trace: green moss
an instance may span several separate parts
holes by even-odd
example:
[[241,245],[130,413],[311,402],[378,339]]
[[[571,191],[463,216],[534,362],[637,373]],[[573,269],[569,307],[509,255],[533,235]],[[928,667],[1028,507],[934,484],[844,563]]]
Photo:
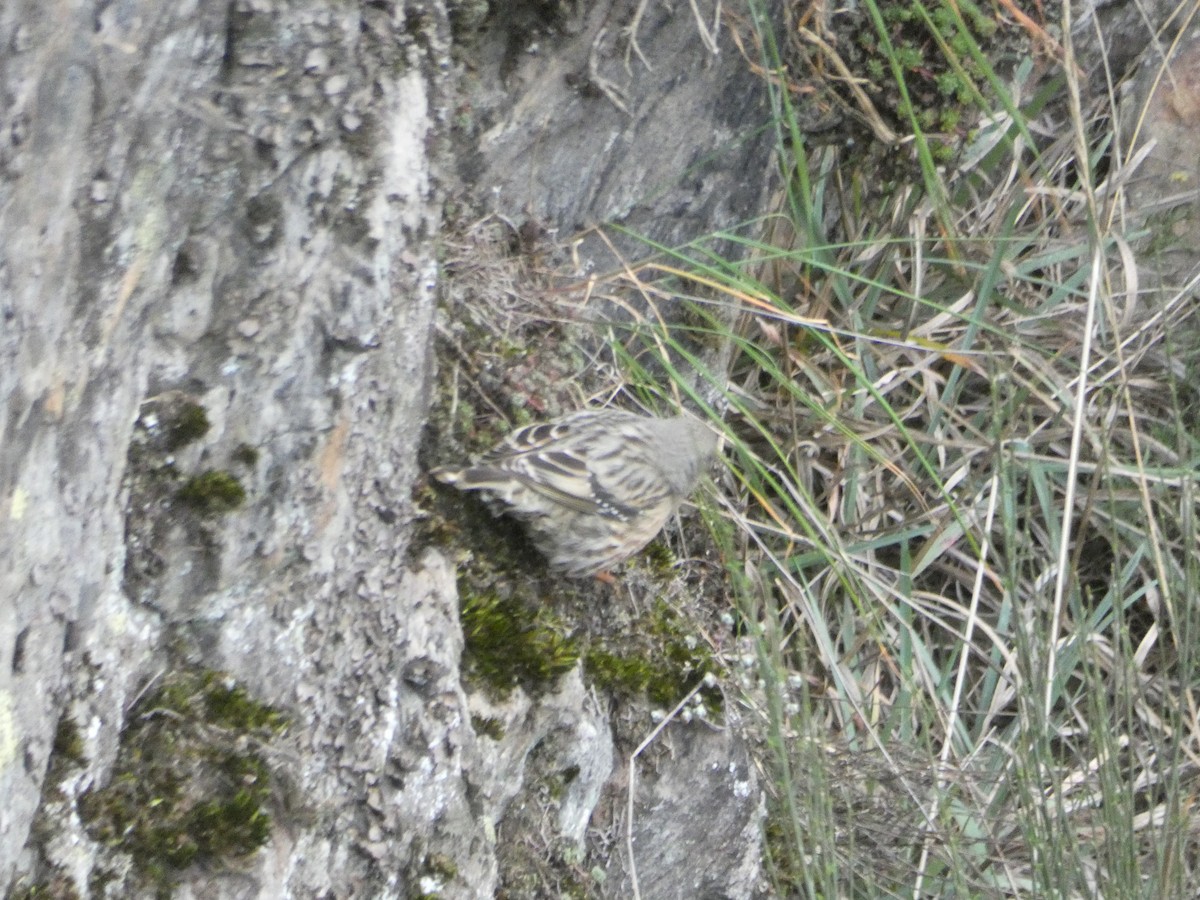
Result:
[[[665,709],[673,707],[710,674],[716,674],[717,665],[706,644],[687,632],[684,621],[664,603],[660,602],[622,646],[614,647],[611,643],[589,647],[584,656],[585,672],[597,685],[619,696],[644,696],[657,707]],[[722,694],[714,687],[701,689],[702,700],[711,713],[719,712]]]
[[108,885],[118,880],[119,876],[117,873],[108,868],[98,867],[92,871],[89,881],[89,887],[90,897],[106,897],[105,891]]
[[53,745],[53,752],[56,758],[71,763],[80,763],[85,760],[84,747],[77,725],[69,716],[63,715],[59,720],[56,730]]
[[517,846],[506,848],[509,857],[501,863],[501,879],[494,896],[496,900],[526,900],[533,897],[553,897],[559,900],[590,900],[601,897],[599,881],[593,877],[577,863],[568,862],[568,857],[576,855],[571,851],[565,852],[560,848],[536,848],[527,843]]
[[961,117],[960,112],[956,109],[946,109],[941,115],[939,122],[941,129],[946,132],[951,132],[956,130],[959,126],[961,122]]
[[541,416],[531,412],[527,406],[520,404],[514,404],[512,407],[512,424],[514,428],[524,427],[540,420]]
[[287,724],[283,714],[252,699],[221,673],[188,671],[174,674],[132,711],[122,737],[110,784],[82,795],[78,810],[92,838],[129,855],[138,875],[161,894],[169,891],[179,870],[198,863],[214,866],[254,852],[268,841],[272,821],[268,809],[272,777],[266,761],[254,749],[274,737]]
[[89,896],[107,896],[104,890],[121,876],[111,869],[97,868],[91,870],[91,876],[88,880]]
[[43,794],[45,799],[62,797],[61,786],[67,775],[86,761],[83,742],[77,726],[70,716],[63,714],[57,723]]
[[765,872],[769,875],[771,883],[780,896],[802,896],[804,883],[803,872],[797,864],[799,855],[794,844],[794,832],[789,829],[783,811],[772,807],[763,821],[763,860]]
[[452,858],[444,854],[429,854],[425,859],[423,867],[427,874],[442,880],[448,881],[454,879],[458,874],[457,866]]
[[656,696],[668,694],[667,704],[673,705],[668,697],[675,695],[679,686],[671,675],[650,660],[632,656],[625,656],[599,649],[589,649],[585,655],[584,664],[587,675],[600,686],[613,693],[636,696],[642,694],[650,695],[652,687]]
[[544,607],[532,611],[515,600],[501,598],[494,593],[471,594],[460,584],[463,599],[460,614],[465,639],[464,658],[468,674],[501,696],[505,696],[518,684],[530,691],[544,688],[574,667],[579,657],[579,651],[575,641],[566,635],[563,624]]
[[164,442],[167,450],[174,451],[203,437],[210,430],[210,423],[205,410],[201,405],[193,402],[184,402],[172,413],[171,417],[164,425]]
[[477,715],[471,715],[471,721],[472,727],[476,734],[488,737],[496,741],[501,741],[504,737],[505,733],[505,729],[502,723],[499,719],[492,717],[485,717]]
[[[985,38],[991,38],[999,28],[999,23],[989,14],[985,12],[970,0],[959,0],[958,6],[971,28]],[[941,7],[949,13],[947,7]]]
[[281,732],[289,720],[280,712],[253,699],[243,687],[215,672],[209,672],[204,675],[203,699],[209,723],[243,731],[263,730]]
[[226,471],[210,470],[187,480],[176,493],[176,498],[182,503],[203,514],[214,514],[228,512],[240,506],[245,500],[246,492],[237,478]]
[[232,454],[232,459],[236,462],[249,468],[256,465],[260,457],[260,451],[255,447],[246,443],[240,443],[234,450]]
[[[845,11],[833,26],[841,58],[855,71],[866,76],[860,86],[883,121],[900,134],[938,129],[944,132],[942,140],[956,142],[940,158],[949,158],[961,145],[966,128],[980,119],[981,110],[994,106],[994,75],[981,60],[1000,60],[1001,69],[1030,52],[1030,36],[1023,30],[1009,23],[1000,30],[993,16],[971,3],[921,5],[902,0],[882,0],[878,4]],[[865,141],[861,164],[872,164],[874,185],[887,186],[898,177],[908,181],[912,158],[883,151],[871,153]],[[827,86],[853,107],[858,101],[834,81]],[[876,15],[883,20],[883,34],[875,23]],[[872,195],[881,192],[873,186]]]
[[551,773],[542,779],[542,786],[548,798],[556,803],[560,803],[566,795],[567,789],[580,773],[579,765],[572,765],[560,771]]
[[925,62],[923,54],[916,47],[896,47],[896,58],[901,67],[907,69],[914,69],[923,66]]
[[261,759],[233,756],[226,760],[225,769],[232,783],[240,783],[250,786],[234,792],[231,796],[202,804],[196,808],[190,822],[193,833],[208,846],[215,847],[221,845],[236,848],[255,848],[263,846],[268,840],[271,827],[271,818],[261,805],[264,799],[253,785],[269,782],[269,773]]
[[652,570],[655,575],[665,577],[669,574],[677,561],[664,541],[660,540],[654,540],[641,552],[641,560]]

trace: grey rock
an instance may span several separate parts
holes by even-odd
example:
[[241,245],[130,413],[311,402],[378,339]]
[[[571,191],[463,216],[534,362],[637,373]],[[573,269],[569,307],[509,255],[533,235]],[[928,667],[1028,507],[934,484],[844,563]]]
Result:
[[761,895],[761,825],[766,803],[747,749],[734,730],[714,730],[705,724],[673,725],[659,740],[660,755],[650,754],[638,758],[631,842],[633,864],[625,852],[610,861],[607,897],[633,897],[634,876],[643,900],[744,900]]

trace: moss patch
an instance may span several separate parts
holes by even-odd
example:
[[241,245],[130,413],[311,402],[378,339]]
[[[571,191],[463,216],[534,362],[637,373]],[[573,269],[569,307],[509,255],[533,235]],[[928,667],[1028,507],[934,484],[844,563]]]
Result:
[[77,727],[72,719],[65,715],[60,718],[56,731],[53,746],[54,756],[69,763],[78,763],[84,760],[84,752],[83,743]]
[[[582,865],[583,858],[579,848],[563,837],[551,838],[546,834],[546,822],[556,820],[569,787],[579,774],[577,765],[558,770],[550,761],[558,752],[548,744],[542,744],[532,751],[527,762],[527,773],[543,773],[529,779],[510,806],[498,830],[497,857],[500,878],[495,895],[498,900],[551,897],[567,900],[600,900],[602,884]],[[538,839],[512,839],[519,835],[537,835]]]
[[208,432],[211,426],[204,407],[195,402],[185,401],[173,409],[170,417],[162,422],[163,438],[167,450],[174,451],[200,439]]
[[[718,666],[708,646],[686,628],[686,620],[660,600],[651,612],[626,634],[613,636],[589,647],[584,655],[585,672],[592,681],[615,695],[629,698],[643,696],[659,709],[670,709],[708,676],[717,674]],[[704,705],[710,713],[720,712],[722,697],[713,680],[713,687],[703,687],[699,692]]]
[[[155,603],[157,582],[165,575],[168,558],[183,557],[194,573],[218,572],[220,567],[213,518],[243,506],[248,492],[236,476],[226,470],[212,469],[192,475],[183,471],[176,451],[206,434],[210,428],[207,413],[194,399],[176,390],[145,401],[135,426],[129,448],[124,484],[126,533],[125,588],[128,595],[140,602]],[[234,460],[248,465],[240,448],[234,451]]]
[[530,691],[543,690],[572,668],[580,657],[576,642],[567,635],[564,624],[546,608],[532,610],[515,600],[502,598],[494,593],[477,594],[469,592],[466,585],[460,584],[462,599],[460,614],[465,638],[464,659],[468,676],[499,696],[506,696],[517,684]]
[[245,499],[246,493],[239,480],[227,471],[209,470],[187,480],[177,492],[176,497],[183,504],[202,514],[208,515],[229,512],[241,506]]
[[422,861],[417,881],[420,892],[415,896],[414,900],[434,900],[441,897],[445,886],[458,877],[458,869],[453,859],[447,855],[434,853],[426,856]]
[[253,700],[243,689],[218,672],[175,672],[133,710],[123,734],[110,784],[80,796],[79,812],[92,838],[129,855],[137,874],[160,893],[170,890],[176,873],[194,864],[218,865],[252,853],[267,842],[272,822],[268,809],[272,776],[260,749],[286,727],[287,719],[278,711]]
[[487,737],[498,742],[502,740],[506,732],[502,721],[494,717],[486,717],[478,715],[471,715],[471,724],[475,734]]
[[246,443],[241,443],[233,450],[232,459],[236,462],[248,468],[254,467],[257,463],[260,457],[260,451],[255,447]]
[[60,786],[66,777],[86,761],[86,756],[83,741],[75,722],[67,713],[60,717],[56,730],[45,785],[43,790],[44,796],[61,797]]

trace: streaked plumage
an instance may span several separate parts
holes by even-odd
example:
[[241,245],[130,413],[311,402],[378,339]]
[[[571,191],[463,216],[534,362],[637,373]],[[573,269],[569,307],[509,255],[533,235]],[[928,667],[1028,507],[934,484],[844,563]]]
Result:
[[717,450],[717,436],[701,421],[689,415],[663,419],[614,410],[582,411],[552,422],[527,426],[512,433],[472,466],[440,468],[430,474],[461,490],[482,490],[504,503],[513,514],[527,522],[533,540],[554,567],[576,578],[604,571],[634,554],[654,538],[690,492]]

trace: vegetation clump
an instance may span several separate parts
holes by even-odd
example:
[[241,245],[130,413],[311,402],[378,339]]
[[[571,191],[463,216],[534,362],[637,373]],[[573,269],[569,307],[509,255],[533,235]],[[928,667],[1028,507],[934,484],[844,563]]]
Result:
[[[719,712],[722,698],[715,681],[718,665],[710,649],[687,630],[683,619],[664,602],[659,601],[651,613],[629,633],[589,647],[584,656],[585,672],[595,683],[615,694],[626,697],[645,696],[657,709],[670,709],[706,679],[712,684],[701,687],[702,702],[710,713]],[[614,641],[621,641],[621,647],[614,646]]]
[[70,716],[64,714],[59,720],[56,730],[53,745],[54,757],[71,764],[83,762],[85,758],[83,741],[76,724]]
[[7,896],[11,900],[80,900],[80,896],[73,883],[66,874],[59,872],[47,880],[34,883],[18,883],[13,886]]
[[55,732],[43,796],[58,798],[61,794],[60,786],[71,771],[82,765],[86,760],[84,743],[76,722],[67,714],[63,714],[60,718]]
[[234,450],[232,456],[234,461],[249,468],[251,468],[256,465],[260,457],[260,451],[255,447],[246,443],[240,443]]
[[211,425],[204,407],[192,401],[184,401],[163,424],[163,438],[167,450],[172,451],[179,449],[200,439],[209,431]]
[[475,714],[471,716],[471,725],[476,734],[485,736],[497,742],[503,740],[506,730],[502,721],[494,717],[487,717]]
[[[194,473],[184,467],[199,457],[199,452],[176,453],[183,447],[203,437],[211,427],[205,408],[180,391],[169,391],[144,401],[131,438],[123,487],[125,502],[125,591],[137,601],[153,605],[158,601],[158,587],[168,568],[168,561],[186,558],[192,573],[219,571],[218,516],[234,511],[246,503],[247,491],[237,476],[227,470],[213,468]],[[251,467],[257,459],[257,450],[244,444],[231,452],[232,462]],[[207,455],[215,449],[207,445],[202,450]]]
[[246,493],[239,480],[229,472],[217,470],[209,470],[187,480],[176,493],[177,500],[204,515],[229,512],[239,507],[245,501]]
[[161,892],[170,890],[175,874],[193,864],[218,865],[254,852],[268,841],[272,821],[268,808],[271,790],[271,771],[260,749],[286,728],[287,718],[279,711],[253,700],[246,691],[220,673],[187,671],[170,675],[164,684],[138,704],[129,717],[109,785],[85,793],[79,800],[80,814],[92,838],[129,855],[136,873]]
[[532,691],[544,689],[574,667],[579,658],[579,650],[575,641],[566,634],[563,624],[547,609],[532,611],[513,599],[505,599],[494,593],[473,594],[460,587],[463,596],[460,614],[465,639],[464,658],[468,674],[502,697],[507,696],[516,685]]

